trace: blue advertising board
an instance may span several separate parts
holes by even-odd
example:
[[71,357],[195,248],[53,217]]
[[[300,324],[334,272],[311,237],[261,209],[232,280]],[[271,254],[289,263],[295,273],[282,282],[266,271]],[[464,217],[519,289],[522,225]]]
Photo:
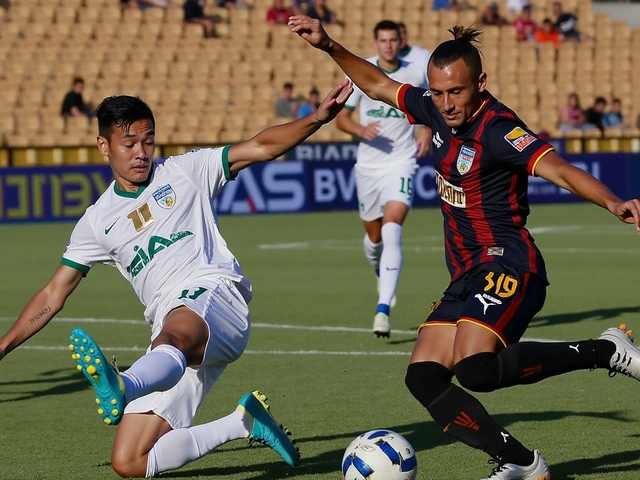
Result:
[[[218,214],[239,214],[284,213],[357,209],[357,200],[354,171],[355,160],[296,160],[254,165],[242,172],[234,182],[229,182],[215,201]],[[0,169],[0,223],[19,222],[75,220],[105,191],[113,177],[109,166],[69,166],[64,167]],[[584,155],[564,156],[571,163],[598,178],[622,198],[639,197],[640,159],[635,156],[622,154]],[[414,207],[435,206],[439,204],[435,183],[435,176],[431,158],[419,159],[419,166],[414,179]],[[559,203],[581,201],[572,194],[540,178],[529,178],[529,203]]]

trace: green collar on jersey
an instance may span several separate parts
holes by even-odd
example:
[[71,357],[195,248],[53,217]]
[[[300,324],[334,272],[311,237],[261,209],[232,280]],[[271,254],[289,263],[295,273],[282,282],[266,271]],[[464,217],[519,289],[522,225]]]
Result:
[[377,66],[385,73],[388,75],[396,72],[401,69],[402,63],[398,58],[399,62],[398,67],[391,71],[386,70],[383,68],[381,66],[379,62],[380,61],[376,61]]
[[118,187],[117,183],[114,183],[114,193],[120,197],[131,198],[138,198],[142,193],[146,189],[150,183],[153,176],[155,166],[152,165],[152,167],[148,176],[144,183],[141,184],[135,192],[130,192],[122,190]]
[[410,52],[412,48],[412,47],[407,45],[402,49],[399,52],[399,56],[403,57],[407,56]]

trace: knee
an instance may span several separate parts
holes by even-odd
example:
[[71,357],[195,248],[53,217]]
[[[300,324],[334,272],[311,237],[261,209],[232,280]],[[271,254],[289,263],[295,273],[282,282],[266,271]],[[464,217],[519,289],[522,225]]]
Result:
[[426,407],[443,392],[450,385],[453,374],[444,366],[436,362],[419,362],[409,364],[405,378],[405,384],[411,393],[422,405]]
[[111,464],[114,471],[122,478],[142,478],[146,476],[146,463],[145,459],[132,456],[130,452],[114,449],[111,459]]
[[494,374],[492,362],[497,356],[493,353],[486,352],[469,356],[458,362],[454,367],[455,376],[462,387],[473,392],[489,392],[493,391],[497,388],[499,379]]

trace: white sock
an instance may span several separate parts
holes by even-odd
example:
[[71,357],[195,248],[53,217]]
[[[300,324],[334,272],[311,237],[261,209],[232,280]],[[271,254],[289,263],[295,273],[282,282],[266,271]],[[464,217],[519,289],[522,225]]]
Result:
[[370,264],[375,271],[377,276],[379,271],[380,265],[380,259],[382,251],[382,242],[377,243],[373,243],[367,234],[365,234],[363,241],[365,255]]
[[181,378],[186,370],[187,362],[183,354],[176,348],[170,345],[160,345],[140,358],[127,370],[120,375],[125,385],[125,398],[127,402],[156,391],[163,391],[171,389]]
[[403,261],[402,246],[402,226],[396,223],[389,222],[382,225],[382,236],[383,250],[380,259],[380,285],[378,303],[380,305],[390,305],[391,300],[396,290],[398,283]]
[[237,409],[232,414],[209,423],[193,427],[173,430],[159,438],[148,454],[146,477],[150,478],[164,471],[176,469],[209,453],[219,446],[232,440],[249,437],[251,425],[250,418]]

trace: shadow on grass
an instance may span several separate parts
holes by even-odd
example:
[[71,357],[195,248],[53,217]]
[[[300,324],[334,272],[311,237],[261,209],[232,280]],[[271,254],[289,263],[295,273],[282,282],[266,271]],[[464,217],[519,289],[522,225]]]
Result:
[[[530,324],[530,326],[540,327],[541,326],[550,326],[576,323],[587,319],[598,320],[602,320],[612,323],[607,326],[616,326],[615,319],[623,314],[629,314],[640,313],[640,305],[634,307],[604,308],[581,312],[576,312],[557,314],[546,315],[542,314],[535,317]],[[634,326],[630,324],[630,329]]]
[[[345,446],[362,433],[360,430],[331,435],[298,438],[298,442],[303,455],[302,464],[296,468],[289,467],[278,461],[250,465],[238,466],[212,467],[182,472],[176,471],[163,474],[163,478],[190,478],[205,477],[224,478],[229,475],[248,474],[248,478],[259,478],[263,480],[280,480],[286,478],[300,478],[306,475],[331,474],[331,478],[340,478],[339,471],[344,450],[342,449],[328,451],[312,457],[304,457],[304,443],[341,440]],[[572,475],[586,474],[596,472],[610,473],[615,472],[640,471],[640,463],[637,459],[637,451],[633,450],[591,459],[576,459],[552,466],[554,477],[570,479]],[[387,427],[401,434],[412,444],[417,451],[424,451],[455,442],[452,438],[442,433],[442,429],[433,422],[424,422]],[[520,422],[537,422],[552,421],[570,417],[601,418],[622,422],[629,421],[621,412],[597,412],[551,411],[542,412],[496,415],[494,420],[505,426]],[[232,447],[224,450],[248,450],[249,447]],[[632,461],[636,463],[628,465]]]
[[[37,378],[32,378],[18,381],[0,382],[0,395],[18,395],[20,396],[8,399],[0,399],[0,403],[6,403],[20,401],[52,395],[60,395],[78,392],[90,388],[90,384],[83,375],[74,368],[53,370],[40,373]],[[47,384],[53,384],[47,388],[34,390],[22,389],[18,391],[12,390],[7,390],[3,387],[13,387],[33,385],[35,388]]]

